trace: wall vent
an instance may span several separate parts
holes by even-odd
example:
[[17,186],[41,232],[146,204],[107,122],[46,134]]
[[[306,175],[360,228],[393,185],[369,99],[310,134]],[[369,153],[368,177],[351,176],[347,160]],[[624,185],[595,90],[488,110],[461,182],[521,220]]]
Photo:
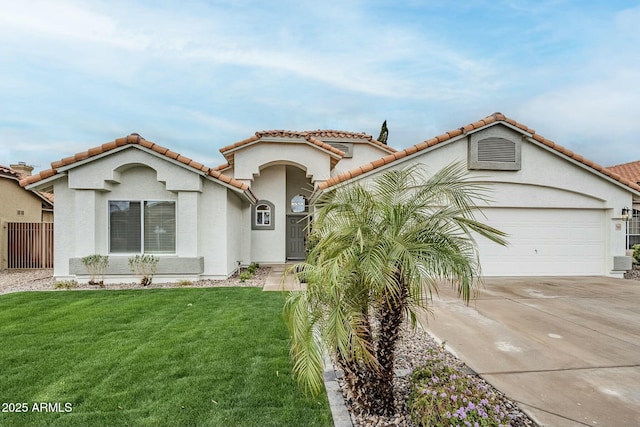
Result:
[[513,163],[516,162],[516,146],[514,142],[501,138],[489,138],[478,141],[478,161],[483,162],[509,162]]
[[517,171],[521,169],[521,139],[504,138],[500,134],[507,133],[494,131],[493,134],[498,133],[498,135],[471,135],[469,141],[469,148],[468,167],[472,170],[488,170]]
[[345,153],[344,158],[352,158],[353,156],[353,148],[352,144],[344,144],[333,142],[327,142],[328,144],[337,149]]

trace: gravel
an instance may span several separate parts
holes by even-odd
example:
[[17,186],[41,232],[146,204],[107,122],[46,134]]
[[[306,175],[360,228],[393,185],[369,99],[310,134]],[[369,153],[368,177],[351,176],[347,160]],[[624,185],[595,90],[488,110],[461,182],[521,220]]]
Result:
[[[441,348],[441,344],[419,327],[416,331],[412,331],[406,326],[401,333],[401,338],[396,349],[395,369],[396,375],[394,380],[395,400],[397,411],[395,415],[390,417],[365,416],[359,413],[357,408],[353,405],[349,398],[349,393],[342,378],[343,374],[336,366],[336,373],[351,416],[353,425],[359,427],[403,426],[414,427],[407,409],[406,402],[410,393],[410,386],[409,375],[416,368],[425,364],[429,357],[429,350]],[[520,427],[537,426],[534,422],[510,399],[471,371],[458,359],[449,352],[445,351],[445,357],[448,364],[472,375],[473,381],[486,385],[497,395],[502,406],[508,409],[512,419],[511,426]]]
[[[52,276],[52,270],[48,269],[42,270],[0,270],[0,294],[28,291],[60,291],[64,289],[55,289],[55,282]],[[184,287],[204,288],[209,287],[263,287],[265,280],[269,273],[270,267],[260,267],[256,271],[252,279],[241,282],[237,273],[226,280],[203,280],[191,281],[189,285]],[[72,289],[81,290],[113,290],[136,289],[151,289],[181,287],[178,283],[153,283],[149,286],[143,288],[137,281],[130,283],[108,284],[103,288],[95,285],[91,285],[84,283],[79,283]]]
[[632,270],[628,270],[628,271],[624,273],[624,278],[627,279],[636,280],[640,280],[640,265],[636,264],[634,264]]

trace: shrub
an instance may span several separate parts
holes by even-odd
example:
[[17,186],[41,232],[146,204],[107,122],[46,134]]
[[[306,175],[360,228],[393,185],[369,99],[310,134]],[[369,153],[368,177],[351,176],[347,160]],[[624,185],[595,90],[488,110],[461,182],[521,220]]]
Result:
[[242,271],[239,276],[240,282],[244,283],[247,280],[249,280],[253,278],[253,274],[251,272],[247,271]]
[[637,244],[632,246],[633,252],[633,256],[634,262],[639,263],[640,263],[640,244]]
[[158,257],[152,255],[148,255],[136,255],[132,257],[128,260],[131,271],[141,277],[140,285],[145,286],[151,285],[153,277],[157,270],[157,265],[159,261]]
[[437,350],[431,349],[428,364],[414,370],[411,376],[411,393],[409,398],[408,407],[415,424],[419,426],[462,425],[496,426],[509,425],[511,421],[508,409],[501,406],[498,396],[483,382],[476,377],[465,373],[459,368],[452,367],[445,359],[444,345]]
[[70,280],[66,281],[56,281],[54,284],[54,289],[69,289],[76,288],[78,284],[77,285],[77,281],[73,280]]
[[259,264],[254,262],[247,267],[247,271],[253,275],[257,270],[259,268]]
[[109,263],[108,256],[99,255],[98,253],[93,255],[89,255],[82,258],[81,261],[87,270],[90,277],[89,284],[92,285],[99,285],[100,287],[104,287],[104,275]]

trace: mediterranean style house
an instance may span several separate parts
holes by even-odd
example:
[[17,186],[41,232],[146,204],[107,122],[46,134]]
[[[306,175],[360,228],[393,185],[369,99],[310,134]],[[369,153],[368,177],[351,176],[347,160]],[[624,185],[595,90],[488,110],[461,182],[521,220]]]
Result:
[[321,194],[358,180],[366,180],[388,169],[420,164],[432,172],[454,162],[465,162],[474,180],[490,184],[492,201],[481,209],[484,221],[508,233],[509,247],[503,247],[478,239],[483,275],[492,276],[621,275],[631,264],[627,256],[625,215],[640,199],[640,186],[537,134],[533,130],[497,112],[481,120],[401,150],[392,148],[363,133],[335,131],[264,131],[220,150],[227,163],[217,167],[209,167],[133,134],[52,163],[51,168],[20,181],[26,188],[55,193],[55,248],[54,277],[59,280],[88,278],[80,259],[89,254],[110,255],[106,283],[133,279],[126,260],[134,254],[154,254],[160,258],[156,281],[205,278],[223,279],[250,262],[278,263],[305,258],[305,231],[314,202]]

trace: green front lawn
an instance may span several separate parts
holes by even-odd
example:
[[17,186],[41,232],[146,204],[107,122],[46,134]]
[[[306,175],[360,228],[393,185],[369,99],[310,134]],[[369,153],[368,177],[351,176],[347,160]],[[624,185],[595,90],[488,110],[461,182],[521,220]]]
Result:
[[[193,425],[230,426],[246,426],[333,425],[325,394],[316,399],[305,398],[296,386],[290,371],[288,334],[282,320],[283,296],[278,293],[265,293],[256,288],[212,288],[208,289],[168,289],[154,290],[39,292],[12,294],[0,296],[0,401],[5,412],[27,407],[28,413],[0,412],[0,426],[54,425],[59,426],[189,426]],[[45,409],[49,412],[37,412],[33,409]]]

